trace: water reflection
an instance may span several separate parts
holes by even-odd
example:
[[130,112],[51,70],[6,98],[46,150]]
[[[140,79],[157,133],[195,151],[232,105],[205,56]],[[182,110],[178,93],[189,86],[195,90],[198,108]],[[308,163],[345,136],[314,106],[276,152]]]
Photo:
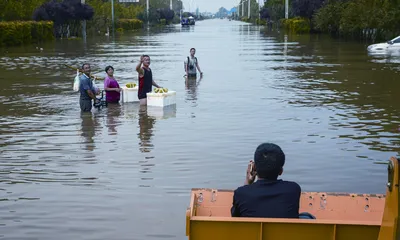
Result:
[[[339,138],[344,140],[351,139],[366,145],[370,150],[393,151],[399,151],[400,140],[398,136],[398,128],[400,124],[400,103],[396,94],[391,89],[399,89],[400,83],[392,61],[382,57],[382,65],[378,65],[371,62],[367,53],[355,55],[351,53],[362,47],[353,43],[340,45],[336,48],[326,45],[332,42],[322,41],[314,41],[313,37],[289,36],[289,41],[298,41],[301,48],[294,45],[289,45],[287,50],[285,49],[284,56],[288,50],[292,55],[303,55],[302,59],[290,57],[284,65],[290,71],[291,77],[275,85],[293,94],[288,103],[304,107],[325,107],[335,112],[329,122],[333,129],[352,129],[353,133],[339,134]],[[386,88],[392,86],[390,90]]]
[[117,133],[116,127],[121,124],[121,120],[120,119],[122,111],[122,108],[120,104],[110,104],[109,102],[107,109],[107,120],[106,122],[109,134],[110,135],[116,135]]
[[85,149],[89,151],[93,151],[95,148],[95,144],[94,137],[96,133],[96,128],[99,124],[99,122],[98,117],[90,112],[81,112],[81,135],[84,139],[83,144],[85,145]]
[[181,26],[180,31],[183,32],[194,32],[194,28],[195,30],[194,26]]
[[197,97],[197,89],[200,84],[203,77],[201,75],[200,77],[197,81],[197,78],[185,78],[186,96],[186,100],[189,100],[193,102],[194,103],[196,103]]
[[144,153],[145,152],[150,152],[153,148],[154,147],[152,143],[151,144],[151,139],[153,135],[153,130],[155,122],[156,124],[156,120],[155,118],[148,115],[147,110],[147,106],[141,106],[140,105],[138,114],[139,128],[139,132],[138,136],[140,140],[139,145],[139,150]]

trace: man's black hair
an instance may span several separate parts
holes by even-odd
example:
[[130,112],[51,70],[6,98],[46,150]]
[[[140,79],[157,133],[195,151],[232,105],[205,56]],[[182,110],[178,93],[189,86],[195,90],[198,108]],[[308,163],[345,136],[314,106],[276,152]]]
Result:
[[90,64],[88,63],[83,63],[82,68],[83,71],[85,65],[88,65],[90,68]]
[[285,163],[285,155],[281,148],[277,145],[272,143],[263,143],[258,146],[255,152],[254,156],[254,160],[257,174],[259,178],[271,180],[276,180],[282,170]]

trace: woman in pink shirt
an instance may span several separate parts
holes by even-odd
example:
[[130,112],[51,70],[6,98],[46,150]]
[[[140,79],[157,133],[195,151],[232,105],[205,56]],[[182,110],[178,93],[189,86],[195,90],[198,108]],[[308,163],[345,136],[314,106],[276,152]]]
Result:
[[118,103],[120,99],[120,93],[122,89],[120,87],[118,83],[113,76],[114,70],[115,69],[111,66],[107,66],[105,69],[107,76],[104,81],[104,89],[106,92],[106,99],[107,103]]

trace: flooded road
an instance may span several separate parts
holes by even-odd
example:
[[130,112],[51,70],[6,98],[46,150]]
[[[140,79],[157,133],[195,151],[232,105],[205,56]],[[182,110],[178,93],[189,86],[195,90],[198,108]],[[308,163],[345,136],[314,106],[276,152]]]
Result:
[[[298,181],[304,191],[332,191],[366,193],[385,193],[386,165],[374,163],[398,155],[400,148],[400,104],[399,57],[367,56],[366,44],[354,42],[343,42],[320,36],[288,36],[244,23],[219,19],[199,22],[194,27],[186,28],[175,26],[119,36],[114,41],[105,36],[89,39],[85,43],[79,40],[61,41],[39,45],[3,50],[0,56],[1,75],[0,104],[0,239],[80,239],[185,239],[185,211],[189,204],[190,188],[234,189],[243,183],[247,163],[252,157],[257,145],[263,142],[274,142],[281,146],[287,156],[283,179]],[[75,72],[62,64],[79,66],[84,62],[92,63],[92,69],[101,71],[108,65],[114,66],[116,79],[122,84],[138,80],[134,69],[141,54],[150,54],[154,79],[161,85],[177,92],[177,107],[164,111],[140,110],[138,104],[124,104],[94,111],[91,115],[80,113],[77,93],[71,91]],[[198,49],[196,55],[204,75],[200,81],[185,84],[183,63],[191,47]]]

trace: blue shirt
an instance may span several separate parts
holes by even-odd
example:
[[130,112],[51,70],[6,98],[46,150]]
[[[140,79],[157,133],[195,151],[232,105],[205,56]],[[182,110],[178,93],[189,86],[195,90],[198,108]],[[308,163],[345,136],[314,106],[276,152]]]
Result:
[[92,99],[87,92],[87,90],[90,90],[94,93],[92,94],[96,94],[96,91],[93,85],[93,83],[89,77],[88,77],[84,74],[83,73],[80,77],[80,86],[79,84],[80,98],[82,100],[90,100]]
[[278,180],[259,180],[252,184],[239,187],[239,188],[234,191],[233,200],[233,205],[231,209],[231,217],[248,217],[271,218],[299,218],[299,205],[301,192],[301,188],[297,183],[288,181]]

